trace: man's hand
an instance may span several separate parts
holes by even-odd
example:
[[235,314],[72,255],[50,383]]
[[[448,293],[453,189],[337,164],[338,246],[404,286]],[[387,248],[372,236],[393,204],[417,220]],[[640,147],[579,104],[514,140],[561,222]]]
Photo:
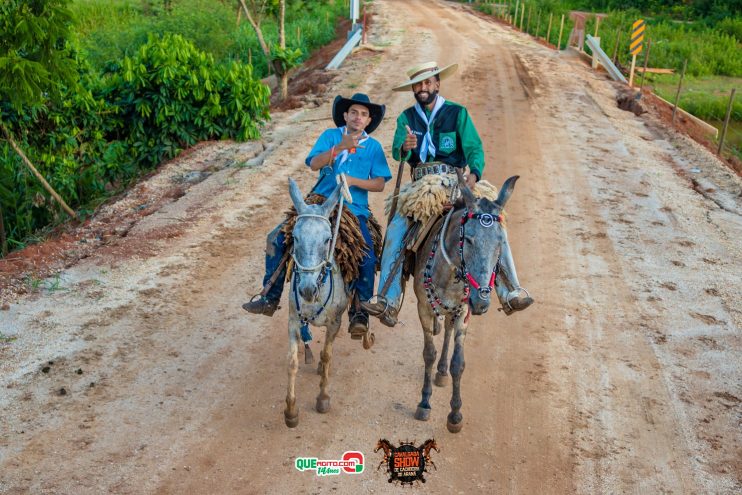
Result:
[[362,148],[364,147],[358,144],[360,136],[355,136],[348,134],[344,134],[341,141],[336,147],[336,151],[340,151],[349,150],[353,148]]
[[417,137],[412,131],[408,125],[406,127],[407,131],[407,135],[405,140],[402,145],[402,149],[405,153],[417,147]]
[[474,187],[477,181],[477,178],[475,174],[470,172],[467,176],[466,181],[466,183],[469,188],[469,189],[473,190]]

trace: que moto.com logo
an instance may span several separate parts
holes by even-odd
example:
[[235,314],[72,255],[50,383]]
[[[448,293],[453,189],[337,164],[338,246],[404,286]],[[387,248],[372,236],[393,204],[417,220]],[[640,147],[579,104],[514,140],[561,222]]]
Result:
[[338,475],[342,472],[350,474],[358,474],[364,471],[364,457],[363,453],[355,451],[350,451],[344,453],[340,460],[321,460],[315,457],[298,457],[295,461],[295,466],[298,471],[314,470],[317,476]]

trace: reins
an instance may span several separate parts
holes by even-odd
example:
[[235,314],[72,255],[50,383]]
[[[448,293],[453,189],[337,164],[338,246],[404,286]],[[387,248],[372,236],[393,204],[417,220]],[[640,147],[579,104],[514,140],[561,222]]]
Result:
[[472,288],[478,292],[478,296],[483,300],[488,300],[494,287],[499,266],[499,259],[493,268],[488,285],[483,288],[467,269],[464,254],[465,224],[472,219],[477,219],[483,227],[490,228],[496,223],[502,223],[502,216],[485,213],[474,213],[465,208],[460,221],[458,246],[460,265],[454,264],[446,251],[445,244],[445,236],[453,213],[453,209],[448,213],[441,228],[433,241],[429,255],[423,273],[423,283],[428,301],[437,317],[441,317],[441,308],[445,314],[453,314],[456,318],[462,311],[461,305],[450,307],[443,303],[438,294],[432,279],[432,271],[437,250],[440,249],[445,262],[456,271],[456,280],[464,282],[463,294],[460,302],[464,304],[469,302]]

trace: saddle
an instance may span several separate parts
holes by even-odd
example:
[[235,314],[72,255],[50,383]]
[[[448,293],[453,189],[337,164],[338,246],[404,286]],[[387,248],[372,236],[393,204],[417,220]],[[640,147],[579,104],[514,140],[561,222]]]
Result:
[[[336,262],[340,269],[346,284],[350,283],[359,276],[359,267],[363,258],[369,250],[361,232],[358,218],[347,208],[343,208],[339,231],[334,253]],[[296,222],[297,212],[293,206],[286,211],[286,221],[282,230],[285,235],[286,252],[290,253],[293,246],[293,238],[292,233]],[[373,243],[374,252],[379,254],[376,259],[380,259],[382,244],[381,226],[371,213],[368,220],[368,227]],[[322,204],[327,199],[322,195],[311,193],[305,199],[306,204]],[[335,226],[337,215],[337,208],[334,208],[329,220]]]
[[425,221],[415,221],[411,226],[408,232],[408,236],[405,240],[403,271],[403,279],[406,281],[413,272],[415,265],[419,248],[423,246],[430,237],[434,236],[441,230],[443,221],[446,215],[454,205],[449,204],[443,205],[443,211],[437,215],[428,217]]

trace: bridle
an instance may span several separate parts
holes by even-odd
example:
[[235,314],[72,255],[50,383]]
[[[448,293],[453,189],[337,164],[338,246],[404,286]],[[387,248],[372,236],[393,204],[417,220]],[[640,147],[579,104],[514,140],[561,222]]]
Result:
[[487,213],[475,213],[465,208],[460,220],[458,249],[459,253],[459,266],[453,262],[446,251],[444,239],[454,210],[451,209],[445,219],[442,227],[436,235],[423,272],[423,285],[425,289],[428,301],[437,317],[441,316],[440,309],[447,313],[457,316],[461,313],[461,305],[450,307],[443,303],[437,293],[436,288],[432,280],[432,269],[437,250],[439,248],[446,263],[456,271],[456,281],[463,281],[464,285],[461,303],[468,303],[471,296],[472,288],[477,291],[479,299],[488,300],[494,287],[499,266],[499,259],[493,268],[488,285],[484,287],[473,277],[466,266],[464,255],[465,226],[468,221],[474,219],[478,220],[483,227],[489,228],[498,223],[502,224],[502,215],[494,215]]
[[[296,242],[291,254],[294,264],[293,271],[296,273],[309,273],[318,272],[316,283],[319,292],[327,280],[329,274],[330,285],[330,289],[325,300],[318,310],[312,316],[300,318],[301,327],[300,328],[302,340],[306,343],[312,340],[311,332],[309,329],[309,323],[313,322],[325,309],[333,294],[334,290],[334,286],[333,277],[331,273],[334,263],[334,251],[339,231],[343,205],[343,195],[340,195],[337,218],[335,227],[329,249],[325,254],[323,258],[318,264],[311,266],[304,266],[297,259],[295,252]],[[310,213],[296,215],[296,221],[305,218],[321,218],[332,230],[332,225],[329,219],[322,215]],[[301,315],[301,310],[296,277],[293,277],[292,289],[298,314]]]
[[[294,264],[294,271],[306,273],[320,271],[320,278],[324,275],[324,271],[332,265],[332,254],[333,249],[332,248],[326,252],[322,259],[318,264],[311,266],[305,266],[300,263],[297,258],[294,249],[291,254]],[[301,214],[296,217],[297,222],[303,218],[317,218],[322,220],[327,223],[330,228],[333,228],[328,218],[322,215],[316,214]],[[332,244],[334,248],[334,237]]]
[[[473,288],[478,291],[479,298],[483,300],[488,300],[495,284],[499,261],[493,267],[488,286],[483,288],[471,274],[467,269],[464,257],[464,252],[465,226],[468,221],[476,218],[484,228],[491,228],[496,222],[501,224],[502,220],[501,214],[496,216],[488,213],[474,213],[466,208],[462,216],[459,227],[460,237],[458,248],[460,256],[460,266],[458,276],[463,279]],[[443,249],[445,253],[445,245]]]

